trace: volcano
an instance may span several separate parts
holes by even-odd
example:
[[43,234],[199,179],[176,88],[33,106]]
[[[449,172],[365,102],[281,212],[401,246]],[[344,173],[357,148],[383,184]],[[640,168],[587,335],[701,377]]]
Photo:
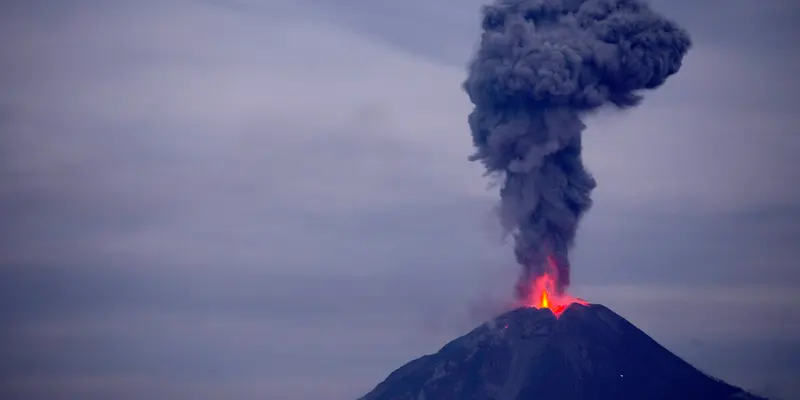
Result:
[[413,360],[395,371],[360,400],[610,400],[630,399],[639,400],[717,400],[765,400],[705,374],[669,351],[629,322],[604,306],[575,303],[558,313],[551,309],[526,307],[510,311],[480,326],[469,333],[446,344],[439,352]]

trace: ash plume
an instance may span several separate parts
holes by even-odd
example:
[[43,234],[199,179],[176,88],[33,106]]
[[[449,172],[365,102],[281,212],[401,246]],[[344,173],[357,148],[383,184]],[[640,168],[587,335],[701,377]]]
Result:
[[526,296],[530,280],[547,272],[547,258],[551,257],[555,265],[556,291],[560,293],[570,284],[568,251],[573,243],[579,221],[592,204],[590,195],[597,183],[583,165],[581,154],[581,133],[585,128],[582,117],[605,106],[628,108],[640,104],[643,90],[657,88],[679,70],[684,56],[692,45],[686,30],[651,10],[648,5],[636,0],[499,0],[483,8],[482,35],[479,47],[469,66],[469,74],[462,86],[475,106],[468,119],[476,151],[469,160],[481,160],[489,175],[501,177],[499,216],[504,228],[514,236],[516,259],[523,269],[517,289],[517,296]]

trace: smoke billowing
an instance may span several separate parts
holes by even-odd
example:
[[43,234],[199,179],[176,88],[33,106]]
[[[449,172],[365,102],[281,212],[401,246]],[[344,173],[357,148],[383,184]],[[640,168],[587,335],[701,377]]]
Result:
[[[678,71],[691,42],[686,31],[652,11],[647,5],[635,0],[497,0],[494,4],[483,8],[482,36],[479,49],[470,64],[469,75],[463,86],[475,107],[468,119],[477,152],[469,159],[482,161],[489,174],[501,176],[503,180],[499,213],[504,227],[514,235],[516,260],[524,267],[517,294],[525,296],[530,279],[548,272],[556,275],[556,291],[561,292],[570,284],[568,251],[574,240],[579,220],[592,204],[590,195],[597,183],[583,165],[581,154],[581,133],[585,127],[581,120],[583,116],[604,106],[623,108],[633,107],[641,101],[641,90],[658,88],[670,76]],[[548,257],[552,257],[558,271],[546,271]]]

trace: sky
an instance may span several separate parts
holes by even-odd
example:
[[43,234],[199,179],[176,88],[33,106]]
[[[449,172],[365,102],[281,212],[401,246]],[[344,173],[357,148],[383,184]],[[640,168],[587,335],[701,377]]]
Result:
[[[0,338],[0,397],[12,399],[352,399],[364,394],[405,362],[434,351],[504,309],[519,269],[492,213],[499,196],[479,164],[466,161],[473,150],[466,118],[471,106],[460,86],[479,37],[479,0],[272,0],[74,1],[8,0],[0,3]],[[584,136],[584,160],[598,181],[594,205],[581,225],[573,255],[573,294],[606,305],[705,372],[775,399],[800,399],[800,184],[798,91],[800,6],[791,0],[653,0],[652,5],[690,30],[695,44],[679,72],[635,109],[592,116]]]

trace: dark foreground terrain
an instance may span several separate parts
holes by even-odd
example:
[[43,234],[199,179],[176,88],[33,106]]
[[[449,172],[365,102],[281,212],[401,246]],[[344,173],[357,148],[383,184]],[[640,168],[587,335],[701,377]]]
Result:
[[708,376],[670,352],[623,318],[601,305],[573,305],[557,319],[549,310],[522,308],[506,313],[447,344],[439,352],[416,359],[396,370],[361,400],[580,400],[616,400],[623,399],[646,400],[695,400],[736,399],[763,400],[738,388]]

